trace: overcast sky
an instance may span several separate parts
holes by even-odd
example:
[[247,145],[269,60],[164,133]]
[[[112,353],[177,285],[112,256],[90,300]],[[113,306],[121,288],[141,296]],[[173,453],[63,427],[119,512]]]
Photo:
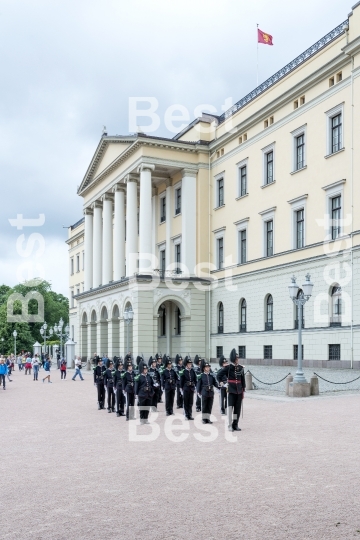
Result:
[[[297,2],[285,0],[96,0],[1,0],[0,5],[0,36],[1,82],[0,89],[1,235],[0,283],[13,284],[30,276],[20,265],[32,263],[34,276],[41,274],[41,265],[46,279],[52,282],[54,290],[68,295],[67,229],[62,228],[82,218],[82,200],[75,194],[106,124],[109,135],[129,133],[128,103],[131,97],[155,97],[159,103],[160,126],[154,134],[171,136],[164,123],[164,112],[171,105],[180,104],[187,109],[192,121],[195,108],[202,104],[212,105],[220,115],[226,98],[232,98],[234,103],[256,86],[256,22],[263,31],[273,34],[274,47],[259,44],[259,80],[263,81],[347,18],[353,4],[338,0],[304,0]],[[40,227],[25,227],[22,231],[10,225],[8,219],[15,218],[18,213],[29,219],[45,213],[45,224]],[[26,243],[31,233],[40,233],[45,239],[45,248],[34,258],[38,243],[26,254]],[[23,256],[17,246],[17,238],[25,234]]]

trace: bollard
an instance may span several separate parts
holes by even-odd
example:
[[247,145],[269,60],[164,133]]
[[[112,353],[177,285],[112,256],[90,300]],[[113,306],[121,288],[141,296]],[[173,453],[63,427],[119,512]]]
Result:
[[292,375],[288,375],[285,380],[285,394],[289,396],[289,385],[292,381],[293,383],[293,377]]
[[91,371],[91,361],[89,360],[87,360],[86,370],[89,371]]
[[319,395],[319,381],[317,376],[316,375],[312,375],[310,379],[310,395]]
[[245,375],[245,380],[246,388],[247,392],[249,390],[253,390],[252,375],[250,372],[247,372]]

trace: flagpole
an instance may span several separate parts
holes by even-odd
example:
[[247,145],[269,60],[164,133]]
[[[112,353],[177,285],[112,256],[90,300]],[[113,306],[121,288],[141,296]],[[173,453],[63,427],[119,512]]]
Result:
[[257,88],[259,84],[259,74],[258,57],[259,48],[258,45],[259,45],[258,38],[258,30],[259,24],[257,24],[257,37],[256,35],[257,43]]

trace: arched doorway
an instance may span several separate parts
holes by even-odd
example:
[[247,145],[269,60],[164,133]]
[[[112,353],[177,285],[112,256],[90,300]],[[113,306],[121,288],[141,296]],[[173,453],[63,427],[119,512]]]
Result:
[[100,326],[100,354],[101,356],[108,355],[108,312],[106,306],[103,306],[102,311],[101,309]]
[[81,325],[81,355],[83,360],[87,360],[88,356],[89,356],[88,351],[88,321],[86,312],[84,312],[83,315]]
[[157,311],[157,338],[158,348],[156,352],[169,355],[171,358],[175,358],[176,354],[181,354],[185,356],[186,352],[184,349],[185,345],[184,340],[185,325],[184,324],[184,308],[175,301],[167,300],[160,305]]

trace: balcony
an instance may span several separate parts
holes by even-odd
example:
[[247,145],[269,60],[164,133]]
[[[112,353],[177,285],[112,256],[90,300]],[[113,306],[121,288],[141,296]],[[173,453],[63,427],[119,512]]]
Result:
[[265,331],[272,331],[273,329],[273,322],[265,322]]
[[218,326],[218,334],[223,334],[223,326]]
[[340,327],[342,326],[341,315],[336,315],[338,316],[334,316],[330,317],[330,327]]
[[[294,329],[298,329],[298,320],[297,318],[294,322]],[[305,328],[305,322],[303,318],[302,321],[302,328]]]
[[246,323],[241,323],[239,326],[239,332],[241,333],[245,333],[247,331],[246,328]]

